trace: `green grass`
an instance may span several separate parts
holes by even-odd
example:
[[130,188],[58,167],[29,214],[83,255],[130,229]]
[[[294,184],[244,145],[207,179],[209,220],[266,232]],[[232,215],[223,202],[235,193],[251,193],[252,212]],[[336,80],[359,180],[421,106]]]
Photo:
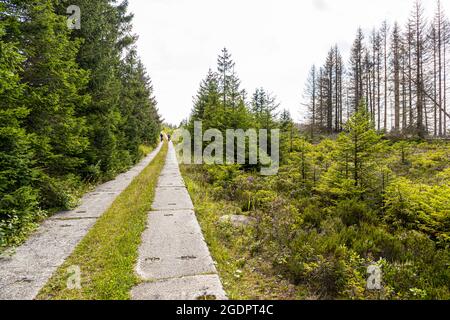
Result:
[[304,299],[306,294],[305,290],[299,286],[295,286],[275,271],[270,261],[254,252],[255,240],[254,230],[250,228],[246,229],[236,229],[228,225],[219,224],[220,217],[224,215],[239,214],[240,210],[232,201],[219,200],[212,197],[212,187],[206,182],[200,170],[194,166],[181,166],[181,170],[189,192],[194,203],[195,211],[213,259],[217,264],[217,268],[224,288],[229,298],[235,300],[285,300]]
[[145,145],[140,145],[139,147],[139,151],[143,156],[147,156],[149,154],[153,151],[153,148],[151,146]]
[[[147,215],[151,208],[157,181],[164,164],[167,151],[167,143],[165,143],[160,152],[151,163],[139,176],[135,178],[125,191],[119,195],[110,208],[103,214],[70,256],[52,277],[38,295],[38,299],[44,300],[48,299],[63,300],[67,299],[84,300],[125,300],[130,298],[129,294],[132,287],[139,283],[139,279],[135,274],[134,269],[138,255],[138,250],[141,240],[141,235],[146,226]],[[71,290],[67,288],[67,280],[70,275],[68,271],[71,266],[79,266],[81,271],[81,290]]]

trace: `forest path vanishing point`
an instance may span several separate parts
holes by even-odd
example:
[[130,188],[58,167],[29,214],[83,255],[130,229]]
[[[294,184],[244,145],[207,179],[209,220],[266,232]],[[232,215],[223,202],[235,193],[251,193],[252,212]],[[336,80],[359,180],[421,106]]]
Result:
[[88,193],[82,198],[78,207],[73,210],[60,212],[48,218],[30,237],[24,244],[0,256],[0,300],[30,300],[35,299],[41,289],[47,282],[52,275],[73,251],[77,245],[84,237],[102,214],[111,206],[114,201],[145,168],[151,163],[162,147],[162,142],[157,148],[131,169],[125,173],[119,175],[113,180],[100,185],[93,191]]

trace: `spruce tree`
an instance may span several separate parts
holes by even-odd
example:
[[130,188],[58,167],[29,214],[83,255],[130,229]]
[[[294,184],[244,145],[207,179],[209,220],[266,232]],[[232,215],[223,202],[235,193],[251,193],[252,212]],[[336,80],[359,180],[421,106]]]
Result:
[[276,127],[276,119],[277,115],[276,111],[280,105],[276,102],[276,98],[272,95],[266,92],[265,88],[259,88],[255,90],[252,99],[251,106],[251,110],[256,122],[258,128],[270,130]]
[[378,188],[376,180],[376,165],[379,164],[381,159],[376,159],[382,145],[380,142],[381,136],[376,132],[370,116],[366,109],[365,105],[361,104],[356,113],[349,119],[344,128],[344,132],[339,135],[337,142],[337,148],[335,156],[336,161],[325,174],[323,179],[318,189],[319,191],[346,198],[361,197]]
[[[134,42],[135,38],[130,32],[132,16],[126,14],[127,0],[116,6],[115,1],[105,0],[81,0],[76,2],[82,13],[81,29],[72,31],[72,39],[81,38],[83,41],[76,59],[81,67],[92,72],[88,86],[88,91],[92,97],[91,101],[81,114],[86,118],[89,141],[89,147],[82,155],[89,165],[84,171],[84,175],[93,178],[111,177],[127,168],[130,164],[127,150],[122,149],[125,143],[123,133],[119,131],[123,122],[120,108],[121,80],[120,75],[121,57],[125,50]],[[58,5],[58,11],[61,15],[65,14],[66,8],[72,2],[65,0]]]
[[10,6],[9,19],[14,27],[8,29],[7,37],[9,41],[16,42],[19,51],[23,54],[25,59],[20,74],[21,82],[25,84],[25,102],[29,110],[22,126],[30,133],[34,134],[39,138],[33,140],[34,158],[37,166],[41,168],[41,176],[36,181],[36,185],[40,190],[40,203],[43,208],[56,207],[66,208],[74,204],[73,198],[67,195],[66,188],[78,183],[77,175],[84,165],[83,152],[88,146],[85,121],[80,114],[89,101],[89,96],[84,92],[88,79],[88,72],[80,68],[75,61],[80,42],[70,38],[70,31],[67,27],[66,17],[57,15],[54,9],[53,2],[49,0],[44,0],[37,3],[31,0],[16,2]]
[[130,50],[122,63],[121,72],[121,89],[122,89],[120,102],[121,118],[122,122],[120,127],[121,139],[120,149],[127,152],[122,152],[129,160],[130,164],[137,162],[140,158],[139,148],[141,144],[153,145],[160,129],[160,120],[156,108],[156,101],[153,95],[153,89],[149,78],[142,63],[138,58],[136,49]]
[[[33,186],[33,181],[37,173],[33,168],[33,153],[31,147],[31,141],[35,138],[26,132],[23,126],[24,119],[26,119],[30,112],[25,103],[25,85],[20,83],[20,70],[25,57],[20,54],[16,45],[5,41],[5,30],[9,25],[4,20],[0,18],[0,169],[0,248],[11,243],[41,216],[38,210],[38,191]],[[0,4],[0,13],[4,10],[4,4]]]

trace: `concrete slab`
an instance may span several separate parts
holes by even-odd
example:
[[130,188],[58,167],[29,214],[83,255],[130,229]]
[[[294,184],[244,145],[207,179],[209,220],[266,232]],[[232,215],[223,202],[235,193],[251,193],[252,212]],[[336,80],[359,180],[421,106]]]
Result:
[[54,215],[49,218],[51,220],[79,219],[86,218],[97,218],[101,216],[106,209],[104,208],[108,208],[119,194],[119,192],[109,193],[104,193],[94,192],[89,195],[84,197],[81,201],[81,205],[74,210],[61,212]]
[[180,173],[180,172],[179,168],[173,168],[175,167],[167,168],[165,167],[161,172],[161,176],[168,175],[179,175]]
[[186,185],[181,177],[160,176],[157,186],[160,187],[183,187]]
[[31,300],[35,298],[41,288],[45,284],[56,269],[70,254],[76,245],[85,235],[88,231],[95,223],[97,219],[82,219],[77,221],[48,220],[44,222],[36,233],[27,241],[26,245],[17,248],[12,256],[3,256],[0,260],[0,266],[2,267],[0,281],[0,300]]
[[161,211],[150,213],[148,220],[148,228],[144,233],[142,237],[142,241],[145,245],[141,246],[139,250],[139,258],[136,271],[141,278],[145,280],[155,280],[217,272],[202,234],[202,232],[193,211]]
[[152,211],[177,210],[193,210],[194,208],[189,193],[185,187],[157,187],[155,194],[155,198],[152,207]]
[[144,283],[134,288],[131,294],[133,300],[216,300],[226,300],[227,298],[225,293],[220,283],[220,278],[216,275],[198,275],[196,276],[171,279],[150,283]]

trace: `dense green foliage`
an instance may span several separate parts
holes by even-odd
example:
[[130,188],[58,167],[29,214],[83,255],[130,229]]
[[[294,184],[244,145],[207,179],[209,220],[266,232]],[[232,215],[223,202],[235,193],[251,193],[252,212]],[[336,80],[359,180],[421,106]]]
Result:
[[111,178],[128,168],[142,157],[140,145],[155,145],[159,131],[160,121],[153,96],[151,83],[134,49],[135,36],[130,32],[132,16],[126,15],[127,1],[118,5],[109,0],[78,1],[82,14],[81,30],[70,30],[67,25],[66,8],[71,4],[67,1],[51,0],[30,1],[2,0],[0,6],[0,159],[0,247],[18,242],[27,231],[41,218],[54,210],[72,208],[87,184]]
[[[280,128],[282,132],[281,150],[282,160],[279,174],[271,177],[260,176],[256,168],[236,165],[204,165],[184,170],[213,201],[226,201],[227,214],[239,214],[251,216],[258,221],[245,238],[233,238],[233,232],[223,231],[209,222],[215,214],[202,212],[208,219],[205,225],[215,229],[217,235],[209,237],[236,252],[236,245],[250,251],[249,264],[253,256],[271,262],[272,269],[306,291],[304,298],[333,298],[356,299],[376,298],[395,299],[448,299],[450,295],[450,202],[449,198],[450,146],[444,142],[393,141],[378,133],[364,103],[350,118],[338,137],[309,140],[311,134],[296,129],[286,111],[279,117],[275,116],[268,98],[261,108],[258,103],[263,100],[259,89],[251,103],[241,100],[246,128]],[[207,79],[203,82],[194,106],[192,119],[202,119],[204,131],[218,124],[233,129],[232,105],[224,105],[218,97],[223,96],[220,74],[210,73]],[[379,291],[366,291],[367,267],[377,263],[382,269],[383,290]],[[206,110],[218,110],[210,116]],[[220,109],[231,115],[224,117]],[[228,266],[218,266],[224,271]]]

